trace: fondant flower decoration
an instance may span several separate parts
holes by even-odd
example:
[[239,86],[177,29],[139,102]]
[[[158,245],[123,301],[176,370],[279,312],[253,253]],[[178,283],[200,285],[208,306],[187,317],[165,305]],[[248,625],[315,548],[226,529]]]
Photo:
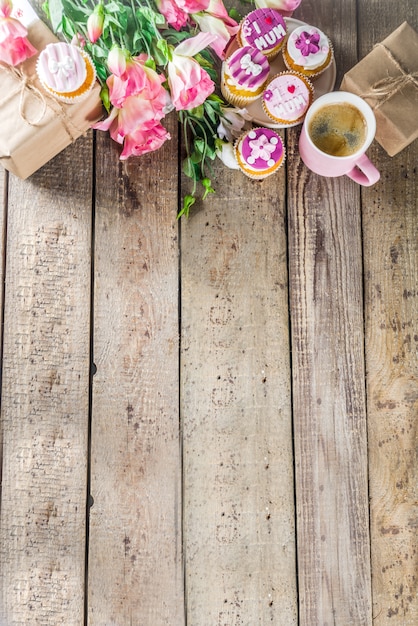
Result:
[[260,158],[265,161],[269,161],[271,154],[276,150],[277,138],[274,142],[274,136],[270,143],[269,139],[264,135],[260,135],[259,139],[254,139],[249,141],[249,146],[251,149],[251,154],[248,161],[254,163],[256,159]]
[[263,95],[264,99],[268,101],[272,99],[273,95],[273,92],[270,90],[266,90]]
[[301,52],[301,54],[305,57],[313,53],[317,53],[319,50],[319,44],[320,36],[318,32],[309,33],[304,30],[296,40],[295,45]]
[[251,35],[252,31],[252,28],[249,20],[247,19],[243,21],[242,30],[243,35],[247,37]]

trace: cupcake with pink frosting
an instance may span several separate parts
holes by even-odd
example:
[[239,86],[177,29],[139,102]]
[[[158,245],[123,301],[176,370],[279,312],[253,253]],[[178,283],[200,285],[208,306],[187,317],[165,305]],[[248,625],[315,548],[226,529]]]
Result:
[[96,74],[93,62],[87,53],[78,47],[64,42],[49,43],[42,51],[39,56],[36,67],[38,76],[46,91],[60,101],[71,104],[79,101],[85,98],[94,86],[96,79]]
[[236,37],[237,42],[241,47],[246,46],[250,46],[256,48],[270,60],[274,59],[278,54],[282,47],[287,33],[287,26],[281,14],[277,11],[271,8],[254,9],[242,19]]
[[234,150],[236,160],[239,167],[244,174],[250,178],[257,180],[262,180],[277,171],[283,164],[285,160],[285,149],[281,138],[279,134],[270,128],[254,128],[242,134],[235,143]]
[[295,125],[302,122],[309,107],[312,103],[314,94],[314,87],[307,77],[292,71],[285,71],[271,77],[267,83],[262,96],[262,106],[267,116],[277,124],[284,126],[291,125]]
[[221,76],[221,91],[227,101],[235,106],[242,107],[254,101],[261,96],[265,84],[269,74],[270,68],[267,58],[258,50],[249,46],[246,46],[235,51],[226,59],[222,65]]

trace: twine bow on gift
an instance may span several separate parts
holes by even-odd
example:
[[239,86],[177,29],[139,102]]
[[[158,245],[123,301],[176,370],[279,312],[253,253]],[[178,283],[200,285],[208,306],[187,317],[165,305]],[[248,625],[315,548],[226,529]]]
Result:
[[381,47],[396,67],[400,74],[395,77],[388,76],[375,82],[372,86],[370,91],[361,96],[365,98],[371,98],[379,100],[374,107],[376,109],[383,105],[384,103],[398,92],[409,84],[413,84],[418,90],[418,72],[414,72],[410,73],[404,70],[404,69],[396,58],[389,49],[383,43],[379,43],[374,46],[376,47]]
[[[22,119],[28,124],[32,126],[39,126],[45,115],[47,108],[45,97],[38,88],[31,83],[31,78],[21,70],[13,66],[7,66],[0,64],[0,70],[6,71],[14,77],[16,81],[16,89],[7,92],[7,96],[0,101],[0,106],[12,97],[20,93],[19,102],[19,113]],[[27,92],[28,88],[41,104],[41,109],[38,115],[35,119],[29,119],[25,112],[25,96]]]
[[[21,118],[24,122],[33,127],[40,126],[44,119],[50,108],[60,120],[64,129],[71,143],[84,131],[77,127],[67,114],[62,104],[48,94],[42,93],[33,82],[34,78],[28,75],[22,69],[0,63],[0,70],[8,73],[16,80],[16,88],[8,91],[6,96],[0,100],[0,106],[18,94],[20,94],[18,111]],[[31,95],[36,98],[41,105],[38,115],[32,119],[27,114],[25,108],[25,100]],[[0,158],[10,158],[9,155],[0,154]]]

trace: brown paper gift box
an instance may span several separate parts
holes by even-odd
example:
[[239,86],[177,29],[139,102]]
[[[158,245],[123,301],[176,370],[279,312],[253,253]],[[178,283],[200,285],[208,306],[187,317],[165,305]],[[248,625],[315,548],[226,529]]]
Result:
[[376,139],[390,156],[394,156],[418,137],[418,33],[405,21],[390,35],[379,44],[364,58],[345,75],[341,84],[341,89],[362,96],[372,107],[375,113],[377,128]]
[[[0,65],[0,162],[5,168],[23,179],[28,177],[84,133],[97,121],[102,117],[103,111],[100,96],[100,86],[98,82],[86,98],[76,104],[66,104],[59,102],[45,92],[36,74],[36,64],[39,54],[36,54],[16,68]],[[39,52],[49,43],[59,41],[41,20],[37,20],[28,27],[28,38]]]

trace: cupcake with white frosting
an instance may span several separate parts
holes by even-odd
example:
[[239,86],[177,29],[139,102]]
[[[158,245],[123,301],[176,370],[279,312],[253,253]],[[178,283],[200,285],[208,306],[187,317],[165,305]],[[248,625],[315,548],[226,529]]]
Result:
[[42,51],[39,56],[36,67],[38,76],[46,91],[60,101],[71,104],[79,101],[86,97],[93,87],[96,80],[96,74],[93,62],[87,53],[78,47],[64,42],[49,43]]

